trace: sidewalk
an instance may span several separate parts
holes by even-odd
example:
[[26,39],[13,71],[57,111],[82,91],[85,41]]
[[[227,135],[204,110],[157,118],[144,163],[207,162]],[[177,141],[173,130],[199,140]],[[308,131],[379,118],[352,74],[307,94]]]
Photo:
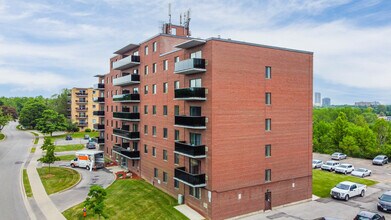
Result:
[[[42,153],[42,149],[40,148],[43,143],[43,139],[39,138],[39,142],[36,146],[36,150],[32,157],[30,162],[27,167],[27,172],[34,197],[36,203],[39,208],[47,219],[65,220],[65,218],[57,208],[47,194],[42,183],[38,173],[36,169],[38,164],[37,160],[41,157]],[[40,133],[40,137],[43,136]]]

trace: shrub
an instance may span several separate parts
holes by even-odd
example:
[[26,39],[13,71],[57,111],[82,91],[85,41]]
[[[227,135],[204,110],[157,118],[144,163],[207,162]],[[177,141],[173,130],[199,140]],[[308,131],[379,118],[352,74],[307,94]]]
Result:
[[91,132],[91,130],[92,129],[89,128],[85,129],[85,132]]

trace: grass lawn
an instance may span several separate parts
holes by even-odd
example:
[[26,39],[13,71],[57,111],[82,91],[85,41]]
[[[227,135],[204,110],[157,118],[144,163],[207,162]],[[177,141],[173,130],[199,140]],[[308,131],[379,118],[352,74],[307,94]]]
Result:
[[367,185],[368,186],[376,184],[378,182],[371,180],[363,178],[354,177],[354,176],[340,174],[336,174],[331,172],[319,170],[313,170],[313,181],[312,179],[313,187],[313,194],[317,196],[325,198],[330,196],[330,190],[336,185],[340,182],[345,181],[350,181],[358,183]]
[[3,140],[5,137],[5,135],[1,133],[0,134],[0,140]]
[[40,177],[46,191],[49,195],[63,190],[68,188],[78,183],[81,177],[79,173],[77,171],[70,169],[67,168],[53,167],[50,168],[50,174],[48,173],[49,169],[48,167],[44,167],[42,168],[37,168]]
[[84,145],[82,144],[76,144],[74,145],[56,145],[55,148],[55,152],[71,151],[75,151],[84,149]]
[[31,147],[31,153],[35,153],[36,149],[34,146],[32,149]]
[[90,137],[94,137],[99,136],[99,132],[95,131],[97,132],[77,132],[64,134],[56,136],[51,137],[54,139],[66,139],[64,138],[68,135],[70,135],[74,138],[84,138],[84,135],[89,135]]
[[69,161],[73,160],[76,156],[73,154],[71,155],[66,155],[58,156],[58,159],[59,157],[61,161]]
[[29,180],[26,169],[23,169],[23,183],[24,187],[27,197],[31,197],[33,196],[30,183]]
[[[135,180],[129,179],[127,180],[117,180],[110,186],[106,189],[107,195],[105,202],[105,212],[112,219],[149,219],[153,220],[162,219],[172,220],[179,219],[188,219],[173,207],[177,205],[177,201],[172,197],[142,180]],[[82,212],[83,204],[79,204],[63,212],[64,216],[68,219],[83,219]],[[99,219],[91,215],[87,210],[87,219]]]

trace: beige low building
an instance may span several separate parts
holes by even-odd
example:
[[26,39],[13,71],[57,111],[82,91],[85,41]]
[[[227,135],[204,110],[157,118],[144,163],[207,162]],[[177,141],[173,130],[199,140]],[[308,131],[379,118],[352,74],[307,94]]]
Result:
[[98,117],[93,115],[93,111],[98,110],[99,106],[93,102],[94,97],[98,97],[98,93],[95,89],[91,88],[71,88],[70,91],[68,103],[68,117],[73,121],[71,122],[76,122],[81,131],[83,131],[87,128],[94,129],[93,125],[98,122]]

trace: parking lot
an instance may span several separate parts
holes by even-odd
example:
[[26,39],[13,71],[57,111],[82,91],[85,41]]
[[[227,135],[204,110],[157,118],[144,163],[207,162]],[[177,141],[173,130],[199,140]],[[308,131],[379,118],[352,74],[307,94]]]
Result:
[[[366,195],[363,197],[355,197],[346,202],[346,201],[337,200],[330,198],[315,198],[311,201],[283,207],[280,207],[268,212],[261,212],[257,214],[241,218],[240,219],[248,220],[269,219],[285,220],[286,219],[296,219],[310,220],[321,217],[330,217],[343,220],[352,220],[360,210],[364,210],[371,211],[383,214],[386,219],[391,219],[391,214],[389,214],[377,211],[377,205],[378,197],[384,192],[391,189],[391,165],[389,164],[382,166],[373,166],[371,160],[367,160],[347,157],[349,158],[340,162],[353,164],[356,169],[362,167],[372,170],[372,175],[368,178],[379,182],[378,184],[368,187]],[[326,155],[314,153],[312,158],[321,160],[324,162],[330,159],[330,155]]]

